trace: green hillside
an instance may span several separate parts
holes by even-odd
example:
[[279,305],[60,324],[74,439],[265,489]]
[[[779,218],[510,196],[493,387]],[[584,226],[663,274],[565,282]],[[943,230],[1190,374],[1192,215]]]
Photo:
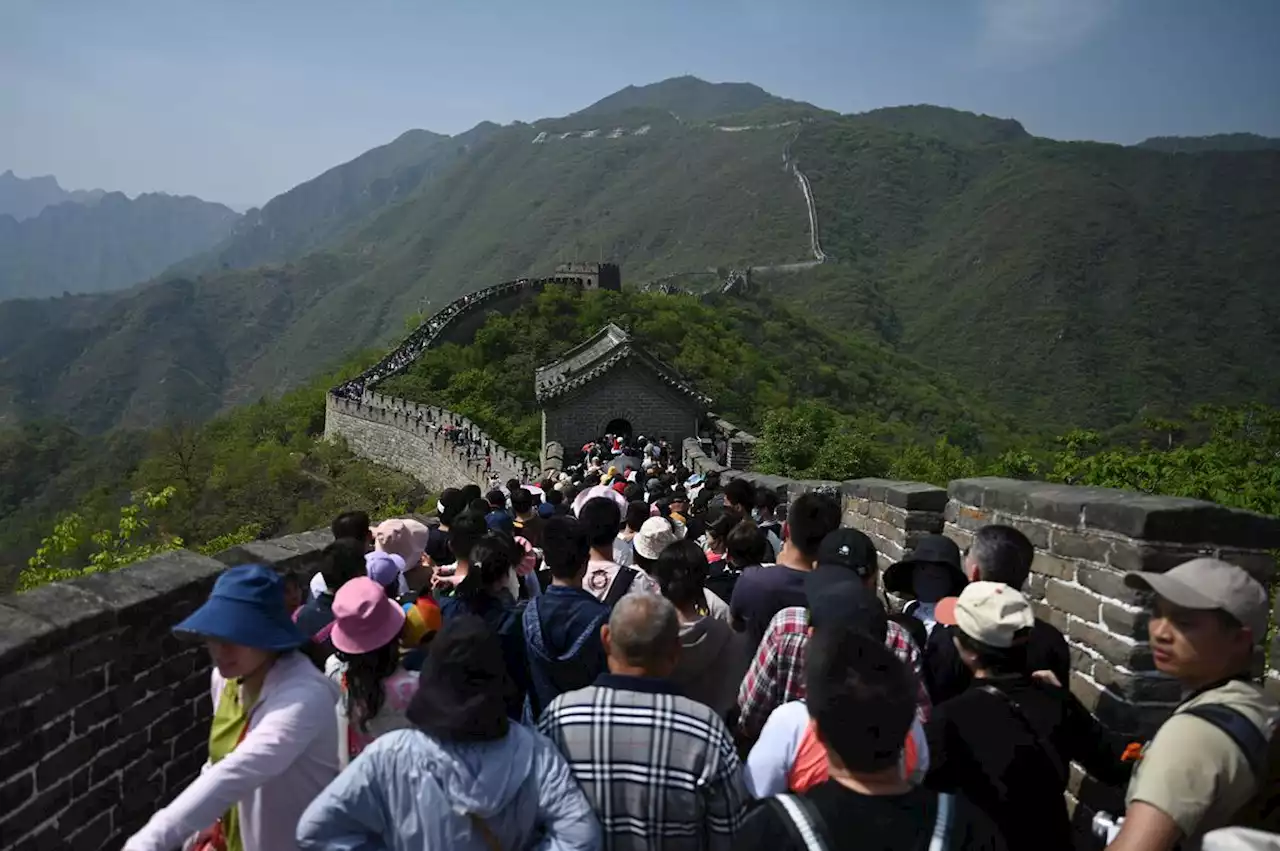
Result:
[[1078,424],[1109,426],[1130,420],[1141,412],[1180,411],[1201,402],[1280,401],[1280,382],[1269,367],[1280,345],[1280,187],[1280,151],[1182,157],[1109,145],[1026,139],[1007,144],[968,145],[917,135],[908,136],[842,121],[811,125],[792,147],[815,192],[824,248],[841,263],[817,276],[779,280],[779,290],[802,298],[832,321],[865,322],[869,308],[887,338],[904,352],[944,370],[1012,415],[1061,429]]
[[195,198],[146,193],[131,200],[119,192],[106,194],[90,203],[67,201],[43,208],[38,215],[20,221],[0,214],[0,299],[57,296],[65,291],[86,293],[119,289],[148,280],[174,262],[209,247],[229,233],[239,216],[227,207]]
[[1273,150],[1280,150],[1280,138],[1266,137],[1251,133],[1231,133],[1206,136],[1174,136],[1152,137],[1140,142],[1136,147],[1170,153],[1190,153]]

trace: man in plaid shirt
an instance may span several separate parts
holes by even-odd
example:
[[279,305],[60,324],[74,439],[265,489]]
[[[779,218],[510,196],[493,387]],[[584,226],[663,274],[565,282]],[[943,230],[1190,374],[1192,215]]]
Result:
[[[807,608],[792,606],[780,610],[770,622],[739,692],[739,733],[749,739],[757,738],[770,713],[784,703],[805,697],[805,653],[809,638],[809,618]],[[877,565],[875,546],[862,532],[849,528],[839,528],[825,537],[820,548],[816,567],[806,578],[806,592],[814,595],[833,582],[849,581],[851,573],[873,591],[876,587]],[[885,645],[915,672],[917,683],[916,715],[923,722],[928,720],[931,702],[923,681],[921,655],[913,640],[899,624],[890,619]]]
[[679,695],[668,677],[679,653],[679,625],[676,610],[663,596],[636,593],[621,598],[602,633],[610,673],[601,675],[592,686],[560,695],[547,706],[537,725],[562,751],[602,825],[605,851],[660,849],[664,851],[694,851],[730,849],[749,800],[731,734],[713,709]]

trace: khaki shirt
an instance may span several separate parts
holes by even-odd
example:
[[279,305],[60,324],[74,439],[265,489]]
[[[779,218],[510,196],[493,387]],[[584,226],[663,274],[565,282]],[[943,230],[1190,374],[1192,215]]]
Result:
[[1157,808],[1173,819],[1187,838],[1181,848],[1200,849],[1200,837],[1207,831],[1228,825],[1234,814],[1253,797],[1257,782],[1241,749],[1227,734],[1209,722],[1194,716],[1182,714],[1184,710],[1203,704],[1221,704],[1237,710],[1256,725],[1267,738],[1280,716],[1280,708],[1256,686],[1244,681],[1232,681],[1199,694],[1182,704],[1145,746],[1128,788],[1125,802],[1142,801]]

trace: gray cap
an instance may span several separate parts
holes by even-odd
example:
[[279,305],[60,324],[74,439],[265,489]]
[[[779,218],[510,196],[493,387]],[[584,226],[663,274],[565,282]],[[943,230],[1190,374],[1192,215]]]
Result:
[[1130,572],[1125,574],[1125,584],[1132,588],[1151,591],[1174,604],[1187,609],[1220,610],[1229,614],[1252,631],[1255,643],[1261,643],[1266,636],[1270,611],[1269,599],[1265,588],[1241,567],[1214,558],[1198,558],[1179,565],[1164,573],[1148,572]]

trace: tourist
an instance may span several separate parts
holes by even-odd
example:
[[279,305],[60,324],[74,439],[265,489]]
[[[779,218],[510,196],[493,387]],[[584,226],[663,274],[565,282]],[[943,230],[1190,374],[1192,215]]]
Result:
[[338,589],[349,580],[366,574],[365,545],[360,539],[342,538],[334,541],[322,550],[320,562],[324,588],[315,598],[301,607],[293,618],[299,630],[311,640],[303,648],[319,669],[333,652],[330,634],[334,618],[332,610],[334,593],[328,589]]
[[[965,557],[964,566],[968,581],[999,582],[1020,592],[1029,577],[1035,549],[1022,532],[1006,525],[987,525],[977,531]],[[953,630],[948,628],[931,632],[924,651],[925,680],[934,703],[940,703],[966,692],[972,680],[972,673],[962,660],[955,644]],[[1050,671],[1062,686],[1068,687],[1071,658],[1065,638],[1053,624],[1037,618],[1027,641],[1025,653],[1027,672]]]
[[[803,699],[782,704],[770,714],[746,761],[745,776],[748,789],[758,799],[788,791],[803,792],[828,779],[827,753]],[[884,644],[890,621],[883,605],[874,593],[859,582],[847,580],[833,586],[813,600],[810,607],[810,641],[817,632],[841,629],[856,630]],[[923,726],[917,716],[913,721],[902,752],[901,774],[913,785],[921,783],[928,769],[928,750]]]
[[537,719],[545,707],[559,694],[588,686],[607,669],[600,631],[609,616],[609,607],[581,588],[591,554],[586,531],[578,521],[569,517],[556,517],[548,521],[544,530],[544,561],[551,575],[550,583],[542,595],[530,602],[524,611],[522,621],[529,675],[525,720],[531,722]]
[[743,478],[734,478],[725,484],[723,489],[724,505],[726,512],[742,517],[749,517],[755,505],[756,499],[756,491],[753,485],[747,480]]
[[773,550],[773,560],[780,556],[783,545],[783,525],[776,517],[776,513],[779,503],[779,498],[777,492],[765,487],[760,487],[757,492],[756,506],[752,516],[759,527],[765,534]]
[[400,585],[405,569],[405,562],[398,554],[375,551],[365,554],[366,575],[384,589],[387,596],[394,598],[400,596]]
[[1268,741],[1280,719],[1280,707],[1250,677],[1257,648],[1267,635],[1271,602],[1265,587],[1240,567],[1215,559],[1197,558],[1163,573],[1133,572],[1125,575],[1127,586],[1156,594],[1148,631],[1155,668],[1182,684],[1186,697],[1142,750],[1126,795],[1127,808],[1118,838],[1108,846],[1109,851],[1158,851],[1197,846],[1204,833],[1232,824],[1277,831],[1277,812],[1267,757]]
[[736,584],[730,606],[734,627],[746,633],[752,643],[758,644],[775,614],[784,608],[805,605],[804,577],[813,568],[822,540],[840,524],[841,510],[835,500],[825,495],[806,493],[794,500],[790,507],[784,545],[777,564],[743,572]]
[[584,585],[584,589],[606,604],[611,605],[631,590],[638,579],[641,586],[657,587],[633,567],[623,567],[614,560],[614,542],[618,535],[621,522],[621,513],[616,501],[605,497],[595,497],[584,502],[577,516],[592,548]]
[[[366,551],[372,550],[374,545],[373,531],[367,513],[360,511],[348,511],[337,516],[331,524],[331,532],[335,541],[346,539],[358,540]],[[313,600],[328,591],[322,572],[317,571],[312,577],[309,583],[310,596]],[[333,591],[339,586],[334,586]]]
[[297,843],[303,850],[358,849],[481,851],[538,847],[566,851],[592,851],[600,846],[599,824],[558,750],[545,737],[508,719],[504,695],[511,689],[499,640],[480,619],[464,615],[447,623],[431,647],[421,675],[421,684],[406,713],[414,728],[394,731],[378,738],[313,801],[296,825]]
[[299,577],[293,570],[282,574],[282,586],[286,613],[292,617],[298,613],[306,601],[306,596]]
[[484,515],[467,509],[454,518],[449,530],[449,546],[454,559],[453,564],[449,567],[436,570],[434,580],[434,595],[437,603],[443,611],[448,604],[448,600],[454,596],[458,584],[464,581],[469,571],[469,561],[471,549],[488,530]]
[[542,532],[545,522],[535,510],[533,494],[529,491],[522,487],[517,487],[511,493],[511,508],[514,515],[514,533],[528,541],[532,547],[542,549]]
[[[756,738],[771,713],[784,703],[804,698],[806,648],[809,637],[809,603],[828,591],[854,580],[873,592],[877,588],[878,565],[875,547],[865,533],[849,528],[837,528],[824,538],[817,550],[817,567],[805,574],[806,605],[782,608],[769,623],[739,691],[739,732],[748,739]],[[931,702],[920,675],[921,653],[907,632],[890,618],[884,643],[917,675],[917,715],[922,722],[929,718]]]
[[651,515],[650,506],[642,499],[629,501],[625,512],[623,527],[614,543],[614,561],[624,567],[634,565],[634,551],[633,540],[643,524]]
[[707,524],[702,546],[709,563],[721,562],[726,556],[727,544],[727,537],[732,531],[743,519],[742,515],[726,511],[713,521]]
[[707,559],[701,548],[691,540],[674,541],[664,549],[656,562],[653,573],[663,594],[676,608],[680,624],[680,654],[670,677],[683,695],[711,707],[721,717],[727,720],[736,715],[737,691],[748,666],[754,648],[748,645],[745,635],[734,631],[725,620],[710,616],[704,587],[708,571]]
[[338,706],[338,740],[341,767],[345,766],[377,737],[387,732],[409,726],[404,713],[417,689],[418,674],[400,667],[400,640],[405,622],[405,610],[385,594],[385,587],[374,577],[349,580],[336,594],[333,606],[335,621],[331,636],[336,652],[327,663],[325,674],[340,685],[341,697]]
[[805,702],[814,724],[817,739],[825,746],[829,778],[800,795],[783,794],[756,808],[741,829],[737,848],[749,851],[809,851],[816,848],[844,851],[868,849],[953,849],[967,851],[1006,851],[988,818],[964,799],[912,785],[902,772],[904,742],[913,723],[915,682],[913,673],[884,644],[856,630],[838,629],[816,632],[809,655]]
[[664,597],[646,593],[625,595],[615,606],[602,636],[610,670],[586,688],[560,695],[546,708],[537,725],[562,751],[601,822],[607,850],[660,849],[671,851],[733,848],[747,798],[731,733],[713,709],[681,695],[670,679],[680,651],[678,614]]
[[910,631],[920,647],[924,648],[935,624],[934,609],[939,600],[958,596],[968,581],[962,567],[959,547],[948,537],[938,534],[929,534],[921,537],[908,555],[885,570],[883,576],[884,591],[909,600],[903,608],[903,614],[916,620],[921,627],[911,626]]
[[731,600],[738,580],[745,570],[759,568],[766,562],[769,547],[766,537],[751,519],[744,519],[736,524],[725,538],[725,557],[711,566],[707,582],[708,589],[724,600]]
[[[670,519],[659,516],[646,520],[634,540],[636,566],[644,580],[640,587],[644,590],[656,594],[661,593],[655,571],[658,559],[667,548],[678,541],[688,539]],[[729,605],[711,590],[706,588],[704,581],[703,597],[705,612],[713,618],[730,624]]]
[[[173,851],[198,833],[203,841],[219,841],[244,851],[286,851],[297,848],[293,831],[305,808],[338,773],[337,724],[334,709],[338,689],[298,650],[308,639],[285,614],[281,581],[275,570],[258,564],[231,568],[218,577],[208,601],[173,629],[176,633],[203,639],[212,658],[211,691],[213,714],[208,744],[209,760],[200,775],[123,844],[125,851]],[[362,565],[362,544],[350,540],[334,542],[336,546],[357,544],[356,555]]]
[[414,573],[415,584],[422,586],[430,582],[430,568],[424,564],[424,557],[430,536],[428,526],[412,518],[393,518],[382,521],[374,530],[375,552],[392,553],[401,557],[405,565],[405,573],[399,581],[399,593],[403,594],[409,591],[409,574]]
[[1035,620],[1026,596],[1002,583],[979,581],[968,585],[958,597],[940,601],[935,611],[939,623],[954,626],[954,640],[960,655],[973,674],[972,685],[961,695],[938,705],[926,726],[931,762],[926,784],[937,791],[962,793],[990,817],[1011,849],[1034,848],[1050,851],[1071,851],[1073,844],[1064,797],[1070,762],[1075,761],[1101,781],[1115,785],[1128,779],[1130,764],[1121,760],[1127,741],[1103,729],[1070,691],[1031,675],[1027,670],[1026,648]]

